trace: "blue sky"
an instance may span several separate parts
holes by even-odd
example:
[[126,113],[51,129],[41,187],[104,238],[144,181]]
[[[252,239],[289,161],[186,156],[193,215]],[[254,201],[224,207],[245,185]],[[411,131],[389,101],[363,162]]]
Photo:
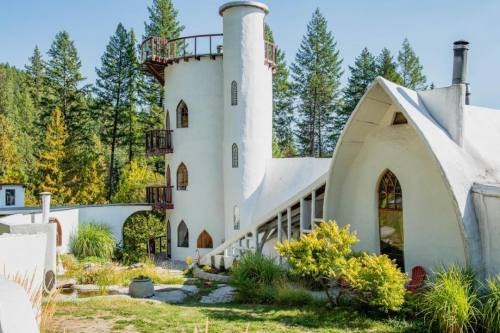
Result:
[[[419,56],[428,79],[438,87],[447,85],[451,82],[452,59],[452,41],[463,38],[472,42],[469,57],[469,79],[471,86],[473,104],[500,108],[500,1],[490,0],[473,1],[457,0],[353,0],[349,1],[315,0],[300,1],[296,0],[265,0],[271,9],[268,19],[280,47],[285,50],[289,62],[293,60],[312,13],[317,6],[326,17],[338,43],[346,72],[343,81],[347,79],[348,67],[365,46],[373,53],[378,53],[385,45],[395,54],[400,47],[402,40],[407,36]],[[38,45],[45,54],[57,32],[64,29],[68,31],[75,42],[83,64],[83,73],[91,84],[95,79],[95,67],[100,65],[100,58],[110,37],[114,32],[117,24],[121,22],[128,28],[134,28],[138,36],[142,35],[148,7],[152,0],[0,0],[0,62],[22,67],[32,53],[34,46]],[[173,0],[179,11],[179,19],[186,27],[184,34],[222,33],[222,22],[217,9],[225,0]]]

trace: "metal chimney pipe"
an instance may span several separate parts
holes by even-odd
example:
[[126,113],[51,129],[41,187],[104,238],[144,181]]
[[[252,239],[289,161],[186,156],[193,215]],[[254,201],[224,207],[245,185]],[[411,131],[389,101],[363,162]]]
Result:
[[42,223],[47,224],[49,223],[50,206],[51,194],[50,192],[41,192],[40,195],[42,203]]
[[453,71],[452,84],[466,84],[466,104],[469,104],[470,98],[469,84],[467,81],[467,55],[469,48],[469,42],[463,40],[459,40],[454,42],[454,46],[453,48],[454,52]]

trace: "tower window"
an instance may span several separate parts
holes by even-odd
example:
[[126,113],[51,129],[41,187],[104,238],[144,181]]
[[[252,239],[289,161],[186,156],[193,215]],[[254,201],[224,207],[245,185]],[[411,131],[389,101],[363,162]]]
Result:
[[234,230],[239,230],[240,228],[240,213],[239,208],[236,204],[233,208],[233,216]]
[[178,104],[177,108],[177,112],[176,116],[177,120],[177,128],[188,128],[189,121],[188,120],[188,108],[186,104],[182,99]]
[[232,148],[232,167],[234,168],[238,168],[239,161],[238,160],[238,147],[236,143],[233,143]]
[[402,112],[396,112],[393,120],[392,125],[398,125],[407,124],[408,122],[406,118]]
[[187,168],[184,163],[181,163],[178,168],[177,171],[177,190],[186,190],[188,185],[188,173]]
[[189,231],[184,221],[181,221],[181,222],[178,227],[177,232],[178,240],[177,238],[178,243],[178,247],[189,247]]
[[231,86],[231,104],[232,106],[236,106],[238,103],[238,89],[236,81],[232,81]]

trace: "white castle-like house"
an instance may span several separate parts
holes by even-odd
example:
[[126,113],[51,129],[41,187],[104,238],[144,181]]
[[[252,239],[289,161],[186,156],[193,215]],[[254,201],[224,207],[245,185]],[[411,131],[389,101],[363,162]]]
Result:
[[148,154],[166,156],[166,184],[148,188],[148,201],[158,208],[166,209],[167,237],[167,252],[173,259],[182,260],[187,256],[199,256],[202,263],[228,266],[243,250],[250,249],[273,255],[276,241],[295,238],[311,231],[320,220],[334,219],[341,225],[350,224],[360,239],[357,249],[390,255],[406,271],[417,265],[431,270],[442,264],[458,263],[472,267],[482,274],[500,273],[500,138],[500,111],[469,105],[469,88],[466,79],[468,42],[460,41],[454,43],[454,68],[452,86],[416,92],[378,77],[370,86],[353,113],[338,143],[332,159],[297,158],[272,159],[272,77],[275,64],[275,47],[264,38],[264,19],[269,10],[264,4],[251,1],[225,3],[219,11],[223,19],[223,35],[201,35],[169,40],[153,37],[143,42],[143,63],[146,69],[165,85],[165,129],[148,132],[146,140]]

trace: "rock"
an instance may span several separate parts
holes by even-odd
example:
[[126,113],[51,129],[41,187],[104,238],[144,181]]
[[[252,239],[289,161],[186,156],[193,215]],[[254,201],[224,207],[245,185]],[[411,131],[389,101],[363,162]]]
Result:
[[203,296],[201,300],[200,299],[200,303],[205,304],[225,303],[229,303],[233,300],[235,288],[229,286],[225,286],[217,289],[213,291],[208,295],[207,296]]
[[77,282],[77,280],[73,278],[61,278],[56,280],[56,288],[59,289],[68,289],[73,288],[73,287]]
[[84,263],[83,268],[86,271],[92,270],[96,268],[96,264],[92,263]]
[[187,297],[186,293],[180,290],[172,290],[174,291],[160,292],[155,292],[155,293],[152,297],[152,299],[168,303],[181,303]]
[[135,269],[144,267],[144,264],[142,263],[136,263],[130,266],[131,269]]
[[215,282],[228,283],[230,280],[230,276],[218,274],[214,274],[205,272],[202,270],[196,265],[194,266],[193,267],[193,275],[198,278],[205,280],[213,281]]
[[193,285],[183,285],[181,289],[183,291],[191,295],[199,292],[199,288],[197,286]]

